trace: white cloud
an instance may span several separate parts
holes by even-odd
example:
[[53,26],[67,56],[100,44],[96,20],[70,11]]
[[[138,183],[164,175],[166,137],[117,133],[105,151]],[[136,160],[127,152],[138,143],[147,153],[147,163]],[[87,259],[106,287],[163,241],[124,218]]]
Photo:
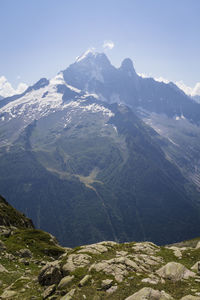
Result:
[[102,47],[106,50],[112,50],[114,47],[115,46],[113,41],[109,40],[110,41],[106,40],[106,42],[105,40]]
[[11,84],[12,83],[9,83],[5,76],[0,76],[0,96],[4,97],[8,97],[16,94],[19,94],[26,90],[28,86],[24,83],[19,83],[16,89],[13,88]]
[[28,87],[28,85],[22,82],[23,83],[19,83],[15,92],[18,94],[20,94],[24,92]]
[[181,89],[188,95],[190,96],[194,96],[196,95],[200,96],[200,82],[197,82],[194,87],[190,87],[185,84],[184,83],[183,81],[180,81],[176,82],[176,85]]
[[197,83],[196,83],[195,87],[194,87],[192,92],[192,96],[196,95],[200,95],[200,82],[199,82]]
[[152,78],[157,81],[160,82],[168,83],[171,82],[167,79],[161,76],[159,77],[153,77],[152,74],[138,73],[139,76],[143,78]]
[[163,82],[167,84],[168,83],[170,82],[168,79],[164,78],[162,76],[154,78],[155,80],[159,82]]
[[190,95],[192,95],[193,90],[194,89],[190,87],[183,83],[185,82],[182,81],[178,81],[174,83],[179,87],[179,88],[185,92],[185,94]]

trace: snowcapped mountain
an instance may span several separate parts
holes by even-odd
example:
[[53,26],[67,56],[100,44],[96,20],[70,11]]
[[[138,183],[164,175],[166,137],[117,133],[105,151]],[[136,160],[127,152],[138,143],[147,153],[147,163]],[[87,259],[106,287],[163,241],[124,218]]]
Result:
[[[132,240],[150,240],[161,244],[185,239],[197,235],[200,222],[199,205],[198,201],[199,193],[188,180],[198,181],[198,143],[193,141],[199,136],[199,105],[188,97],[172,83],[168,84],[160,83],[150,78],[144,79],[138,76],[130,59],[125,59],[119,69],[112,66],[106,55],[89,51],[80,57],[66,69],[50,80],[43,78],[20,94],[0,100],[0,180],[1,192],[9,202],[32,218],[36,226],[53,233],[66,245],[71,246],[105,240],[127,241]],[[192,148],[182,151],[181,145],[189,141]],[[176,135],[172,136],[176,127]]]

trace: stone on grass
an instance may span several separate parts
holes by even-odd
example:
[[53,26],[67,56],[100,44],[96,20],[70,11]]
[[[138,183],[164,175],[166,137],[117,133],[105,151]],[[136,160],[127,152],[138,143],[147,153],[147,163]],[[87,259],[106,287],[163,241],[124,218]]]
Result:
[[156,276],[155,278],[145,278],[140,281],[144,283],[154,284],[155,285],[159,283],[159,280]]
[[200,247],[200,240],[197,244],[195,249],[199,249]]
[[200,265],[200,261],[197,262],[193,265],[191,269],[197,272],[198,270],[198,265]]
[[69,291],[66,295],[59,299],[62,300],[72,300],[75,292],[77,290],[73,289]]
[[85,275],[79,283],[78,286],[81,287],[85,285],[86,285],[86,283],[90,280],[92,276],[90,275],[86,275],[86,277]]
[[43,299],[45,299],[49,297],[54,293],[56,289],[56,285],[54,284],[50,286],[46,289],[45,290],[42,295]]
[[64,278],[63,277],[59,283],[58,288],[59,289],[64,289],[71,283],[74,278],[74,276],[68,276],[70,275],[66,276]]
[[0,266],[0,273],[4,273],[4,272],[8,273],[8,271],[1,263]]
[[104,279],[106,280],[102,280],[101,287],[102,287],[101,290],[106,290],[110,288],[112,286],[113,280],[109,279]]
[[38,280],[40,284],[44,286],[48,286],[54,284],[58,284],[60,281],[62,277],[62,276],[59,263],[57,262],[59,261],[54,261],[56,262],[47,263],[41,270],[38,276]]
[[124,276],[127,276],[130,271],[139,271],[140,269],[140,267],[133,261],[126,257],[118,257],[108,260],[104,260],[100,262],[96,263],[95,263],[91,266],[89,270],[95,269],[97,272],[101,272],[101,271],[109,275],[113,275],[118,282],[122,282],[124,278]]
[[90,263],[91,256],[90,256],[86,254],[70,254],[66,263],[62,268],[62,270],[64,275],[68,275],[69,273],[74,271],[78,268],[84,267]]
[[18,255],[23,258],[31,258],[32,256],[32,252],[28,249],[21,249],[18,251]]
[[145,287],[127,298],[124,300],[173,300],[173,298],[168,294],[163,291],[155,290],[154,289]]
[[194,272],[192,272],[189,270],[183,265],[179,263],[174,262],[170,262],[155,272],[159,275],[159,276],[165,279],[168,279],[176,282],[177,281],[184,279],[187,279],[196,275]]
[[115,286],[111,286],[110,288],[105,291],[110,294],[111,294],[115,292],[117,290],[118,286],[116,284]]

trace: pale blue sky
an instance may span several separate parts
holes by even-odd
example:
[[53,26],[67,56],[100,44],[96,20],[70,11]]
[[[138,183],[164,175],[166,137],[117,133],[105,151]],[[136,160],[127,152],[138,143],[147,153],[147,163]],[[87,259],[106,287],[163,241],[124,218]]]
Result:
[[193,86],[200,78],[200,16],[200,0],[0,0],[0,76],[3,75],[15,86],[22,81],[28,84],[32,84],[42,77],[50,78],[73,62],[75,58],[90,47],[95,47],[99,53],[103,51],[102,45],[105,40],[112,40],[115,45],[114,49],[105,51],[114,65],[119,66],[123,58],[130,57],[133,61],[137,72],[150,74],[154,77],[162,76],[174,81],[182,80],[188,85]]

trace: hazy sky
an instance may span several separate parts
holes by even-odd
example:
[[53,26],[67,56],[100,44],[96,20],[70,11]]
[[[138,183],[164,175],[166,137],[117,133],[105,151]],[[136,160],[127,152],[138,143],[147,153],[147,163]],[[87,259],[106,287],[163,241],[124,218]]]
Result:
[[[183,80],[188,85],[192,86],[200,80],[200,0],[0,0],[0,76],[4,76],[16,87],[19,82],[31,84],[43,77],[50,78],[73,62],[76,57],[91,47],[95,47],[100,52],[105,51],[113,64],[119,66],[123,58],[130,57],[133,61],[137,72],[149,74],[154,77],[160,76],[175,81]],[[104,41],[111,41],[107,48],[103,48]]]

